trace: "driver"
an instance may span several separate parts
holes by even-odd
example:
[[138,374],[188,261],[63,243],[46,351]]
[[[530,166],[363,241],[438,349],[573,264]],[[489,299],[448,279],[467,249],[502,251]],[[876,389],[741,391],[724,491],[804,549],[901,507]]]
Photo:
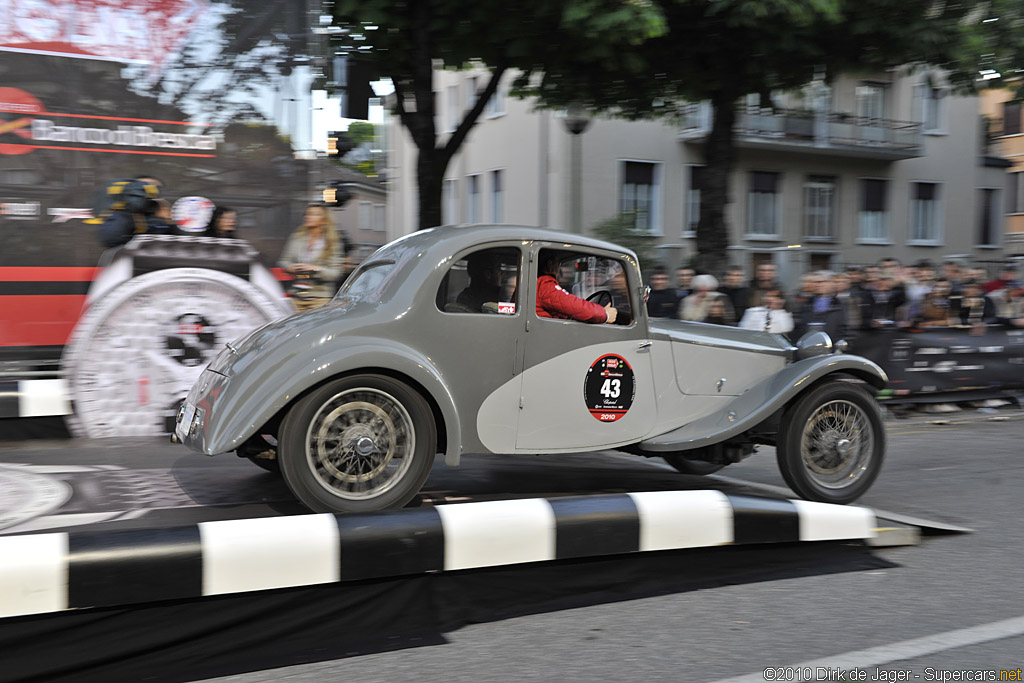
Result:
[[557,254],[549,253],[542,256],[537,284],[537,295],[536,312],[539,317],[577,320],[582,322],[614,324],[617,316],[617,309],[609,304],[603,307],[597,304],[578,297],[562,288],[556,279],[559,272],[559,259]]

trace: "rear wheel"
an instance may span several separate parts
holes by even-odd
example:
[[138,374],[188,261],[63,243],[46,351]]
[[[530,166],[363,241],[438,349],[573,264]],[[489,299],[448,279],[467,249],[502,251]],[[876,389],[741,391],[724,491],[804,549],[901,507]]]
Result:
[[400,507],[410,501],[420,489],[430,472],[436,450],[436,432],[430,407],[421,395],[401,382],[380,375],[359,375],[332,381],[304,397],[290,410],[281,426],[278,455],[282,474],[291,491],[305,505],[316,512],[358,512]]
[[881,413],[875,400],[861,385],[843,381],[831,381],[816,387],[797,400],[784,414],[780,426],[776,450],[779,467],[785,481],[801,497],[809,500],[844,504],[855,500],[868,490],[880,472],[885,452],[885,434]]

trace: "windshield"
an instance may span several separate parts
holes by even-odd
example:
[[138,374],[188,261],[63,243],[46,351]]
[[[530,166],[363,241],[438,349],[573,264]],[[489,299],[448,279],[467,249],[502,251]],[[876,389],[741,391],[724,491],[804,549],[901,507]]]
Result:
[[344,284],[339,291],[337,295],[355,295],[375,292],[379,290],[396,264],[392,261],[384,261],[368,264],[354,273]]

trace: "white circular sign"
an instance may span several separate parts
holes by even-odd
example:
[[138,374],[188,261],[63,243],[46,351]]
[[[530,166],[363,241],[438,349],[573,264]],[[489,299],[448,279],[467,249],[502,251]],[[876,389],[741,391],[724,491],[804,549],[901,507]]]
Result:
[[172,207],[172,218],[180,230],[186,233],[200,233],[204,231],[208,224],[215,208],[214,202],[204,197],[198,196],[186,196],[175,201]]
[[62,369],[69,382],[74,412],[67,421],[73,435],[81,437],[140,436],[161,434],[170,432],[178,405],[209,361],[231,341],[286,313],[283,305],[247,281],[230,274],[203,268],[177,268],[154,271],[123,283],[90,307],[76,325],[62,360]]

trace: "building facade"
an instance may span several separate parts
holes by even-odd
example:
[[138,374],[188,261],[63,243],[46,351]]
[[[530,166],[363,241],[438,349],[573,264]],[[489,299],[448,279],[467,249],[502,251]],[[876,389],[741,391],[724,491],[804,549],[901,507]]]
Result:
[[1021,103],[1012,101],[1012,92],[1007,89],[990,89],[982,92],[982,112],[985,118],[988,137],[994,144],[999,146],[1002,156],[1010,165],[1007,176],[1005,209],[1006,215],[1006,231],[1004,239],[1006,253],[1011,256],[1024,257],[1024,116]]
[[[1005,227],[1006,161],[998,156],[982,133],[979,98],[954,96],[936,73],[905,74],[895,71],[864,77],[841,77],[832,84],[814,83],[800,92],[775,96],[769,108],[752,99],[738,112],[736,134],[737,153],[727,214],[731,263],[744,266],[749,274],[756,262],[774,261],[788,284],[806,270],[870,263],[891,255],[905,262],[957,260],[983,264],[1002,259]],[[507,97],[508,76],[446,171],[442,210],[445,223],[511,223],[571,230],[574,222],[574,176],[577,180],[581,230],[628,211],[637,229],[659,237],[661,262],[672,268],[694,256],[703,168],[703,144],[709,131],[710,109],[704,104],[688,105],[672,120],[634,122],[604,118],[594,119],[584,133],[574,136],[557,113],[535,109],[534,102]],[[388,179],[392,238],[416,229],[415,147],[394,118],[388,122]],[[451,131],[486,80],[486,71],[437,72],[438,131]]]

